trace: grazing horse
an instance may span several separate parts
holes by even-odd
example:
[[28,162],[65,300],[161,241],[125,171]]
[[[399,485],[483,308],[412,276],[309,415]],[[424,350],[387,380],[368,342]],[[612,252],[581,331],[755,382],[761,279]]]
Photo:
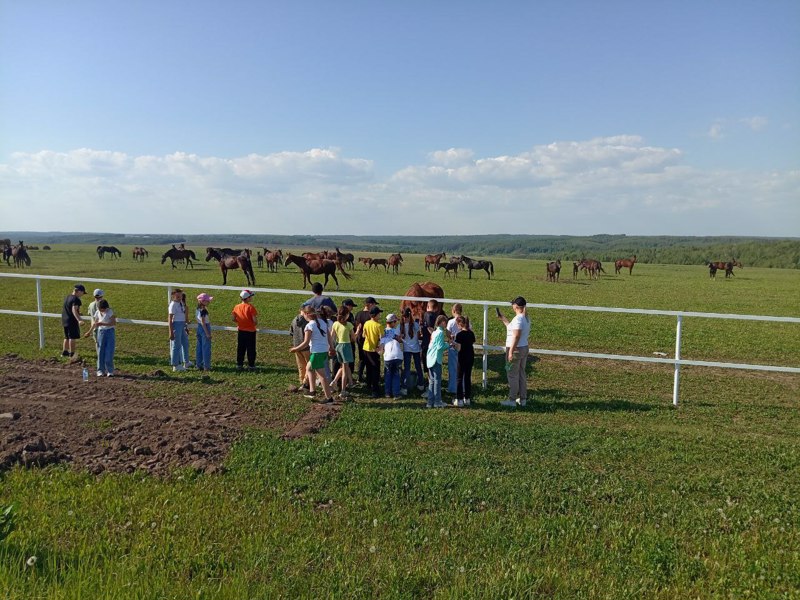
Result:
[[388,260],[388,264],[392,269],[393,273],[398,274],[399,272],[399,266],[402,265],[403,259],[401,253],[397,253],[391,255]]
[[193,261],[197,260],[195,253],[191,250],[187,249],[179,249],[172,245],[172,248],[162,255],[161,264],[165,263],[167,259],[171,260],[172,269],[176,268],[175,261],[185,260],[185,268],[192,267],[193,269]]
[[96,250],[98,255],[99,259],[103,259],[106,253],[110,253],[112,256],[112,258],[121,258],[122,254],[120,250],[113,246],[98,246]]
[[52,249],[49,245],[44,245],[42,249],[46,251],[48,251]]
[[344,265],[350,268],[354,268],[354,264],[355,258],[353,254],[349,253],[342,253],[338,247],[335,247],[335,255],[334,260],[338,260],[340,262]]
[[560,259],[556,261],[548,262],[546,266],[546,270],[547,280],[556,283],[560,278],[561,263]]
[[494,273],[493,263],[488,260],[475,260],[462,254],[461,259],[462,263],[469,269],[469,277],[471,280],[471,274],[473,270],[484,270],[487,274],[487,278],[491,279],[491,277]]
[[369,257],[358,257],[358,262],[363,263],[369,270],[370,266],[370,261],[373,260]]
[[227,271],[241,268],[246,277],[247,283],[250,287],[256,285],[255,277],[250,258],[250,251],[246,248],[238,254],[233,255],[225,253],[221,249],[208,247],[206,259],[207,262],[213,259],[217,260],[223,276],[223,285],[227,284]]
[[632,259],[620,259],[615,261],[615,274],[619,274],[622,268],[629,268],[629,275],[632,274],[632,270],[637,260],[637,256],[633,255]]
[[432,264],[435,270],[438,269],[439,262],[446,258],[446,252],[441,253],[432,255],[426,255],[425,260],[425,270],[429,271]]
[[370,259],[367,267],[371,269],[374,265],[376,269],[379,265],[383,266],[388,273],[388,263],[387,259],[381,258],[376,259]]
[[133,248],[132,255],[134,260],[144,261],[145,257],[149,255],[148,251],[143,247],[137,247],[139,246]]
[[[444,290],[437,284],[431,281],[423,283],[414,283],[404,296],[423,298],[435,298],[440,299],[445,297]],[[400,314],[404,313],[407,308],[411,309],[413,317],[421,322],[427,307],[426,300],[415,301],[403,300],[400,306]],[[440,314],[445,314],[443,310],[440,303]]]
[[593,259],[583,259],[577,264],[578,269],[583,269],[586,275],[588,275],[593,279],[599,279],[600,272],[605,273],[605,272],[600,261]]
[[335,280],[337,292],[339,289],[339,283],[336,274],[337,267],[347,280],[353,279],[343,268],[341,262],[326,259],[308,260],[301,256],[298,256],[288,253],[284,261],[284,266],[287,266],[291,263],[295,264],[301,271],[303,275],[303,289],[306,289],[306,283],[311,284],[310,275],[325,275],[325,281],[324,285],[327,286],[330,276]]
[[458,269],[461,262],[450,262],[446,263],[439,263],[438,269],[445,269],[445,277],[452,274],[452,275],[457,276],[458,274]]

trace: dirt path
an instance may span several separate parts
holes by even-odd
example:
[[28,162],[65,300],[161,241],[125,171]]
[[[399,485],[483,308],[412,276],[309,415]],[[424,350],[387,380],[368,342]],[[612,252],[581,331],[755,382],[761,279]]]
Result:
[[[202,401],[190,396],[175,396],[169,378],[124,375],[99,379],[92,374],[88,382],[82,382],[80,366],[64,364],[57,360],[28,361],[9,355],[0,358],[0,472],[16,464],[36,467],[63,461],[96,474],[106,471],[132,472],[138,469],[157,474],[165,474],[177,467],[190,467],[199,471],[211,473],[219,471],[232,443],[239,437],[246,426],[280,430],[283,424],[265,422],[264,417],[233,396],[203,396]],[[315,433],[338,416],[342,405],[313,405],[307,413],[283,432],[287,440]]]

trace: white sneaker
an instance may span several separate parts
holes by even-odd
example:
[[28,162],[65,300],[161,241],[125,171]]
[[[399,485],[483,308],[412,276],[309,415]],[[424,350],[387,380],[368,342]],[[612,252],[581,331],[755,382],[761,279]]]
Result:
[[500,405],[506,407],[511,407],[516,408],[518,405],[516,400],[507,400],[500,402]]
[[456,407],[460,406],[460,400],[459,400],[455,398],[452,400],[452,404],[455,408]]
[[177,365],[179,366],[173,366],[172,371],[175,372],[181,372],[186,371],[186,368],[181,365]]
[[518,407],[525,407],[527,403],[527,400],[523,400],[517,399],[516,402]]
[[106,372],[106,377],[113,377],[113,373],[109,372],[107,374]]
[[96,373],[97,378],[98,377],[102,377],[104,374],[102,370],[98,370]]

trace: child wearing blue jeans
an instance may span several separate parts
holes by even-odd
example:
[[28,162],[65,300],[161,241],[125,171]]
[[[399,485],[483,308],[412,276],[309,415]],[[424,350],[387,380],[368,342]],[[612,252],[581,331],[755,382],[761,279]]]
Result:
[[441,396],[442,376],[442,365],[444,352],[449,346],[449,334],[445,328],[449,319],[444,315],[439,315],[435,322],[435,329],[432,333],[426,356],[426,362],[429,372],[429,386],[427,396],[426,408],[442,408],[446,405],[442,402]]
[[396,326],[398,319],[394,313],[390,313],[386,318],[387,324],[384,334],[380,341],[379,351],[382,351],[384,359],[384,387],[386,397],[396,398],[400,397],[401,379],[401,366],[403,358],[403,350],[401,342],[402,339]]

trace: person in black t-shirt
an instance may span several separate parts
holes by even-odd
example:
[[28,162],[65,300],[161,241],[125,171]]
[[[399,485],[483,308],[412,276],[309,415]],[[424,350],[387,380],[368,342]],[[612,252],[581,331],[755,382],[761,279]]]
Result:
[[453,402],[455,407],[469,406],[471,402],[471,379],[474,360],[474,346],[476,339],[474,334],[468,327],[468,321],[464,316],[459,316],[455,319],[459,329],[453,344],[458,353],[457,380],[457,389],[456,398]]
[[81,333],[80,328],[82,324],[80,310],[82,303],[80,298],[85,294],[85,287],[80,284],[76,284],[72,293],[65,298],[62,309],[62,325],[64,329],[64,338],[62,350],[62,356],[67,357],[73,357],[75,352],[75,340],[81,338]]

